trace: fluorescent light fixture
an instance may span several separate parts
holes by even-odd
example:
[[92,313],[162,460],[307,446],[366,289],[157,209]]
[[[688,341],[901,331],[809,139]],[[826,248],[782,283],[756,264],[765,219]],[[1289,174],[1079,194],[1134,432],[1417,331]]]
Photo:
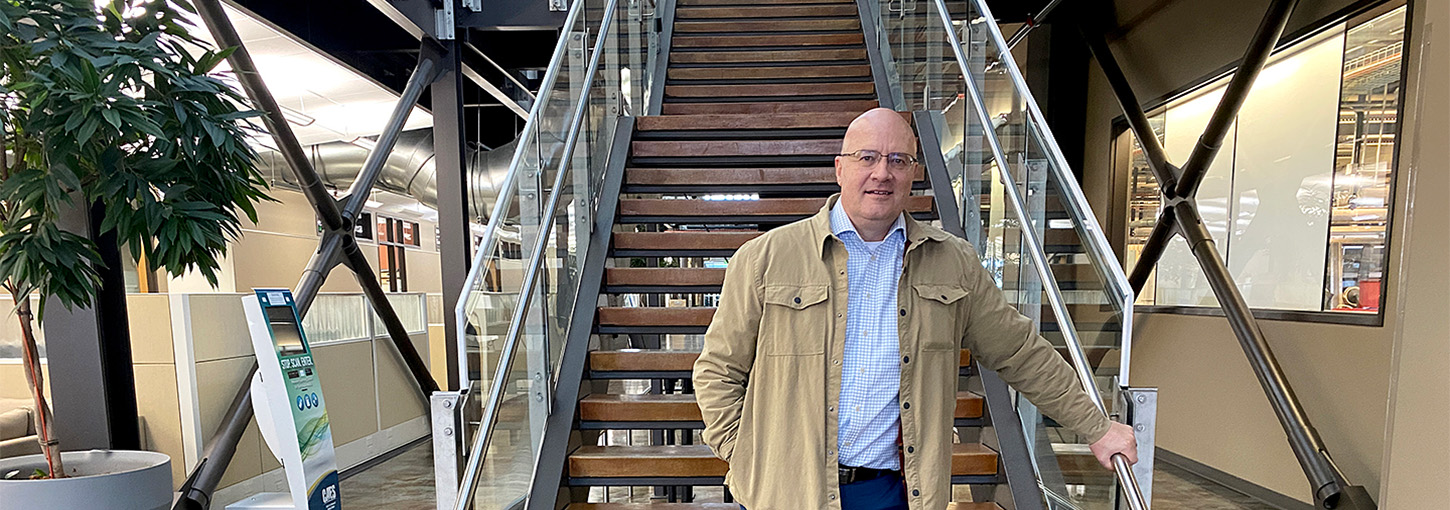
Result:
[[316,119],[307,115],[284,106],[279,105],[286,120],[291,123],[302,127],[306,127],[311,125],[316,122]]
[[375,209],[385,205],[381,202],[369,199],[365,202],[365,206],[369,208],[373,208]]

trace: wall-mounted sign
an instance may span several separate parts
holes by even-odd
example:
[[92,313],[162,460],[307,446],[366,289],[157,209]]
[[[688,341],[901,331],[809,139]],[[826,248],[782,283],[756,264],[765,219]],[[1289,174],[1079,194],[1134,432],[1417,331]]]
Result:
[[[359,215],[358,221],[354,223],[354,234],[355,238],[363,240],[375,240],[371,226],[373,222],[373,214],[370,212],[364,212]],[[316,232],[319,236],[325,230],[321,218],[316,218]]]

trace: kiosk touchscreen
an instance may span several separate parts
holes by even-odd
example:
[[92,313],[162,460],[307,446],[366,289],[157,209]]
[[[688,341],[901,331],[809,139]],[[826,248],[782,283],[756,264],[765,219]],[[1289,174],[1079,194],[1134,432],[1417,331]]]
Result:
[[243,296],[243,305],[259,367],[251,388],[259,427],[270,448],[283,465],[290,491],[290,498],[278,494],[263,498],[273,502],[290,499],[287,507],[302,510],[341,510],[341,500],[331,431],[320,384],[310,349],[289,289],[255,289],[255,295]]

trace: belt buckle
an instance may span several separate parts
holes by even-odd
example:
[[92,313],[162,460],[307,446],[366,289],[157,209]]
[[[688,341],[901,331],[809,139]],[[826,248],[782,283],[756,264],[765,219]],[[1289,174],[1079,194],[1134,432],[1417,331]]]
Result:
[[838,465],[838,469],[839,485],[847,485],[855,482],[856,468],[848,467]]

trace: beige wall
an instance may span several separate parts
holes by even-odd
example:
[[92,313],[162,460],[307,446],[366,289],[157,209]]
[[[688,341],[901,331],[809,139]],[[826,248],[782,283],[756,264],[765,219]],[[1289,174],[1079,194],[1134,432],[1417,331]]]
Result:
[[[280,287],[291,288],[296,285],[304,268],[317,248],[321,237],[316,234],[315,213],[303,195],[295,191],[275,189],[270,194],[280,202],[259,204],[258,209],[259,221],[255,224],[244,221],[244,234],[233,246],[229,255],[235,277],[234,289],[243,291],[260,287]],[[410,292],[441,292],[441,276],[438,253],[434,245],[434,223],[419,221],[420,248],[407,251],[408,284]],[[347,267],[339,266],[329,276],[322,292],[357,292],[361,289]],[[378,249],[374,242],[359,240],[360,247],[375,272],[378,266]]]
[[1398,262],[1400,285],[1394,298],[1399,305],[1388,319],[1396,329],[1391,360],[1390,411],[1387,418],[1381,508],[1429,508],[1443,505],[1450,492],[1445,482],[1450,473],[1450,356],[1450,252],[1450,209],[1445,198],[1450,195],[1450,3],[1442,0],[1418,0],[1413,8],[1419,20],[1411,46],[1419,74],[1410,74],[1411,98],[1406,109],[1415,113],[1405,125],[1400,169],[1411,168],[1411,178],[1401,179],[1397,192],[1411,207],[1402,207],[1396,212],[1397,233],[1409,241]]
[[[1339,465],[1353,482],[1365,485],[1378,499],[1396,502],[1394,508],[1418,508],[1424,497],[1413,490],[1444,493],[1444,486],[1421,483],[1450,475],[1444,452],[1426,454],[1422,449],[1431,437],[1442,448],[1447,432],[1447,336],[1445,292],[1446,239],[1445,185],[1446,109],[1445,44],[1439,44],[1438,75],[1427,75],[1424,95],[1411,88],[1405,124],[1408,133],[1437,138],[1440,153],[1411,162],[1409,143],[1402,148],[1391,253],[1391,279],[1385,327],[1349,326],[1261,320],[1261,326],[1307,413]],[[1132,384],[1160,387],[1157,445],[1286,495],[1309,502],[1311,492],[1236,338],[1223,318],[1139,313],[1136,318]],[[1141,101],[1154,100],[1203,78],[1240,58],[1265,8],[1263,2],[1246,0],[1145,2],[1117,0],[1117,16],[1124,29],[1113,48]],[[1110,158],[1111,121],[1122,114],[1100,69],[1090,66],[1084,190],[1103,224],[1121,226],[1122,204],[1113,203],[1112,191],[1128,183],[1113,181]],[[1290,33],[1351,3],[1344,0],[1302,0],[1289,26]],[[1443,1],[1426,13],[1426,0],[1419,0],[1413,8],[1416,37],[1424,37],[1423,24],[1437,20],[1440,42],[1449,26]],[[1411,179],[1420,179],[1419,194],[1433,197],[1415,202],[1420,225],[1410,226],[1400,217],[1409,204]],[[1438,108],[1435,114],[1414,114],[1412,108]]]

